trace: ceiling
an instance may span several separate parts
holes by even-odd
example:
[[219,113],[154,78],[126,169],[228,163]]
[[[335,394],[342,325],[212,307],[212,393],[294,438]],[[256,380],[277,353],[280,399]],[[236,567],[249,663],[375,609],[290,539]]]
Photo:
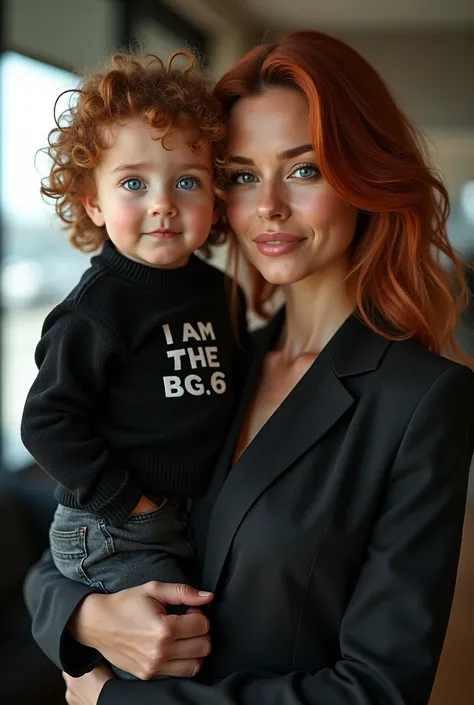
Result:
[[[464,28],[468,25],[474,26],[474,0],[391,0],[238,0],[231,3],[244,9],[260,24],[270,29],[315,28],[339,28],[353,31],[376,28],[407,29]],[[220,0],[224,5],[231,0]]]

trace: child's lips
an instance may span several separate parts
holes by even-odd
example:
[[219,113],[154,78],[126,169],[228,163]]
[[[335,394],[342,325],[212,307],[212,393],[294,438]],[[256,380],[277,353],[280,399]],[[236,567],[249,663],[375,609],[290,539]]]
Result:
[[182,233],[181,232],[165,228],[160,228],[149,232],[145,234],[160,238],[167,239],[172,238]]

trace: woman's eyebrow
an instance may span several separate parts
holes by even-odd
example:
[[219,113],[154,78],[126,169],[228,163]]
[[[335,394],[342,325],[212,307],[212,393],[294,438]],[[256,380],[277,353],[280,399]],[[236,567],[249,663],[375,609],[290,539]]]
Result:
[[289,149],[277,154],[277,160],[281,161],[294,158],[306,153],[314,151],[313,145],[309,143],[303,145]]
[[[282,161],[294,158],[303,154],[314,151],[313,144],[308,143],[284,151],[277,154],[277,160]],[[254,165],[254,161],[251,159],[237,155],[231,155],[228,159],[229,162],[243,165],[252,166]]]

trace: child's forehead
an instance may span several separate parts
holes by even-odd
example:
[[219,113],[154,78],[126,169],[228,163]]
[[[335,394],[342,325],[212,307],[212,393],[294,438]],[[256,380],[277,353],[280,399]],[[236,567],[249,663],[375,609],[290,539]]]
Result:
[[198,129],[190,125],[172,125],[168,128],[162,129],[150,125],[138,116],[130,119],[114,123],[103,127],[103,137],[107,150],[146,149],[152,148],[154,144],[167,150],[194,151],[201,141],[204,153],[206,144],[202,142]]

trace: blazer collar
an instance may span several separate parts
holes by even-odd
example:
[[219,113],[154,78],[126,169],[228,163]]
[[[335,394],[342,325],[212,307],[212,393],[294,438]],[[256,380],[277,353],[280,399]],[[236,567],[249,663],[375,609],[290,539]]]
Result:
[[391,341],[376,333],[364,324],[356,315],[352,314],[346,320],[328,343],[325,349],[333,367],[335,374],[340,378],[374,371],[378,368],[385,353],[389,346]]
[[[391,341],[373,331],[354,313],[347,318],[330,340],[322,352],[328,356],[335,374],[339,378],[370,372],[377,369]],[[259,366],[265,354],[271,349],[278,339],[285,321],[286,311],[284,305],[266,326],[254,332],[254,344],[255,356]]]
[[[232,468],[231,463],[240,432],[259,377],[263,358],[276,342],[284,324],[285,312],[282,308],[267,326],[254,334],[255,354],[234,423],[223,449],[206,496],[196,509],[194,520],[199,528],[198,553],[203,559],[203,588],[214,591],[223,568],[230,545],[243,518],[261,494],[305,452],[323,436],[356,401],[340,379],[348,376],[369,372],[377,368],[390,342],[373,332],[354,316],[349,316],[300,381],[268,421]],[[209,518],[208,532],[202,531]]]

